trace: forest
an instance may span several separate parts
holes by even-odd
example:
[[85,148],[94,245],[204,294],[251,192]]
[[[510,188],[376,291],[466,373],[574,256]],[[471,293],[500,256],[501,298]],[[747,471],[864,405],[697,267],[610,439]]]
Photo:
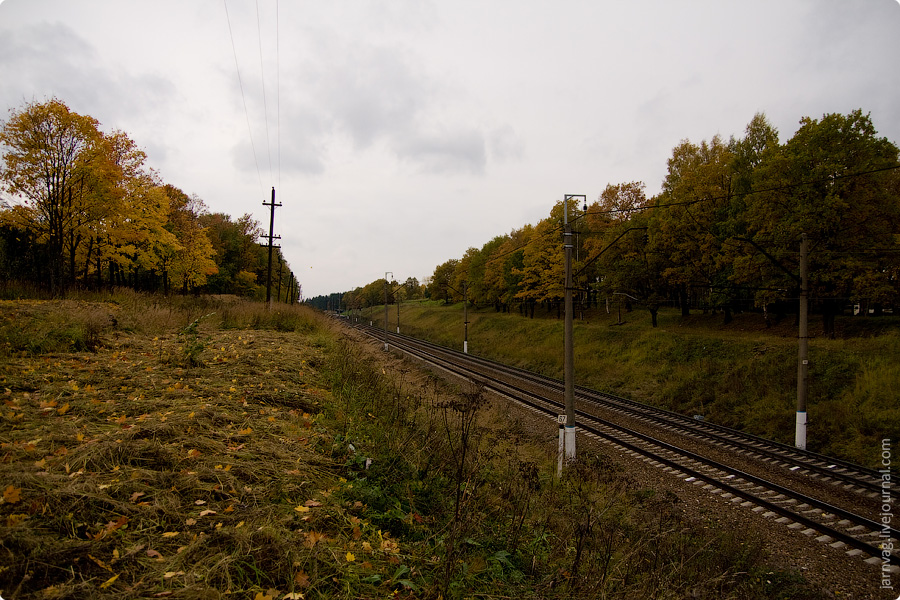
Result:
[[[233,294],[257,299],[266,297],[268,250],[258,242],[264,231],[248,213],[238,218],[210,211],[203,200],[163,181],[159,173],[147,166],[147,154],[123,131],[102,132],[98,120],[74,112],[62,101],[56,98],[43,102],[32,102],[12,111],[9,118],[0,125],[0,188],[5,194],[0,200],[0,275],[8,288],[38,290],[57,297],[73,289],[97,289],[107,286],[121,286],[147,292]],[[289,303],[299,298],[300,288],[279,249],[274,249],[271,298]]]
[[900,176],[897,145],[878,135],[870,116],[857,109],[849,114],[827,114],[818,119],[803,117],[795,134],[785,143],[763,113],[755,114],[741,138],[724,139],[717,135],[698,144],[684,139],[673,149],[660,193],[648,198],[644,182],[610,183],[590,205],[587,198],[556,203],[546,218],[497,237],[439,265],[424,285],[377,280],[352,291],[313,299],[322,308],[352,310],[383,303],[422,297],[449,302],[463,301],[533,316],[537,306],[557,313],[564,295],[563,223],[566,219],[574,232],[574,282],[576,302],[582,309],[615,301],[648,310],[655,325],[659,307],[721,311],[727,323],[736,312],[760,311],[768,321],[795,312],[800,290],[799,260],[802,235],[808,238],[810,312],[820,315],[825,335],[834,335],[834,316],[851,311],[868,316],[894,311],[900,298]]

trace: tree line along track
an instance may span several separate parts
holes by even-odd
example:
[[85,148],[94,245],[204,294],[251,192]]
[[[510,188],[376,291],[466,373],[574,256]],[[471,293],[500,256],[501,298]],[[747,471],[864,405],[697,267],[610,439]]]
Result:
[[[881,476],[878,471],[808,452],[731,429],[583,387],[576,387],[578,430],[600,439],[711,492],[815,538],[872,562],[888,561],[894,570],[900,568],[900,547],[883,555],[880,543],[900,540],[900,532],[880,522]],[[563,382],[399,334],[387,334],[388,344],[403,353],[553,418],[562,412]],[[385,330],[362,326],[357,327],[381,341],[385,340]]]

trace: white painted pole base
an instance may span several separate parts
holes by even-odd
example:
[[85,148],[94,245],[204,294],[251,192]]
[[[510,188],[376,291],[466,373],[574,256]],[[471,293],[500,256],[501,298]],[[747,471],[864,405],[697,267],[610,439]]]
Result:
[[400,332],[400,328],[398,325],[397,329],[397,333],[399,336]]
[[575,427],[566,425],[565,428],[565,451],[566,461],[574,461],[576,457],[576,442]]
[[807,412],[796,412],[796,422],[795,445],[798,449],[806,450],[807,442]]
[[565,444],[564,431],[564,427],[561,425],[559,428],[558,455],[558,471],[557,473],[558,477],[561,477],[563,469],[564,459],[564,448]]
[[464,341],[464,353],[468,353],[468,342],[466,341]]
[[389,350],[389,346],[388,343],[385,343],[384,346],[384,350],[387,351]]

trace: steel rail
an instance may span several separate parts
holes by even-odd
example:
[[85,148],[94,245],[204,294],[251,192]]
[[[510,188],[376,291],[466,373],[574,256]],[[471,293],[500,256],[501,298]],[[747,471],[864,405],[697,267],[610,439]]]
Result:
[[[798,468],[829,478],[835,483],[844,483],[862,488],[875,495],[882,492],[881,482],[882,474],[866,467],[810,451],[801,451],[794,447],[713,423],[699,421],[678,413],[580,386],[575,387],[580,400],[597,403],[614,410],[620,410],[635,417],[648,419],[669,426],[677,426],[689,431],[683,433],[707,440],[718,445],[729,445],[785,464],[788,470],[794,471]],[[455,350],[407,336],[392,333],[392,337],[435,349],[457,359],[480,363],[519,379],[525,378],[539,385],[552,387],[561,393],[562,381],[471,354],[462,355]]]
[[[810,518],[782,505],[792,502],[796,504],[795,508],[817,510],[824,516],[832,515],[853,526],[868,529],[861,536],[877,535],[884,539],[900,539],[900,531],[795,491],[647,435],[580,411],[579,416],[583,419],[578,426],[582,430],[664,465],[702,481],[808,528],[821,533],[836,541],[886,561],[892,565],[900,566],[900,557],[892,552],[885,556],[882,549],[855,536]],[[395,339],[395,348],[484,387],[489,390],[551,416],[557,416],[559,404],[540,395],[440,357],[404,342],[398,344]],[[725,478],[736,478],[751,485],[755,485],[775,495],[781,504],[762,498],[758,494],[742,489],[715,476],[659,454],[658,450],[652,450],[622,439],[622,435],[631,437],[704,466],[727,474]],[[585,419],[617,432],[618,436],[602,430],[585,423]],[[448,349],[438,347],[442,353]]]

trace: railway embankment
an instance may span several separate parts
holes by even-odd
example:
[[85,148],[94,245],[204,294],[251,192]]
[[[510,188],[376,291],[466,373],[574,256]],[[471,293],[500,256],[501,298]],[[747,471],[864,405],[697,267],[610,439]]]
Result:
[[[792,444],[795,424],[797,360],[797,329],[791,316],[767,323],[761,314],[738,314],[726,325],[722,315],[696,314],[684,318],[676,309],[660,310],[658,327],[652,327],[646,311],[608,312],[602,308],[575,313],[575,349],[576,383],[744,431],[786,444]],[[873,468],[880,466],[882,439],[900,440],[900,407],[897,394],[900,384],[900,317],[838,316],[835,340],[823,337],[820,323],[811,323],[808,406],[810,423],[807,443],[811,450]],[[554,310],[536,312],[533,319],[514,313],[498,313],[492,308],[463,310],[462,304],[445,305],[435,302],[407,302],[400,305],[399,315],[401,332],[460,350],[467,335],[469,352],[560,379],[563,371],[563,323]],[[382,328],[384,307],[374,307],[361,317]],[[388,312],[389,330],[396,331],[397,310],[394,304]],[[464,313],[470,322],[464,325]]]

